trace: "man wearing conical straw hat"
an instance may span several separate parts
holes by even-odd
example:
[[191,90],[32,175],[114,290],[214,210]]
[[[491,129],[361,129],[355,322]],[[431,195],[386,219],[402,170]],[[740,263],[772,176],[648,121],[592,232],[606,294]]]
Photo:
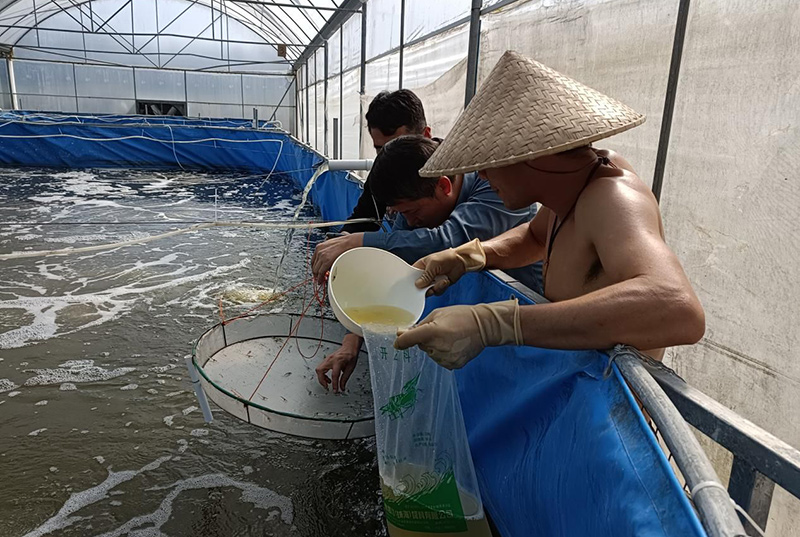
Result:
[[467,272],[487,268],[508,269],[543,260],[543,293],[552,303],[520,307],[515,299],[495,303],[438,308],[413,328],[399,331],[395,346],[402,349],[417,345],[445,368],[460,368],[486,347],[511,344],[560,349],[606,349],[622,342],[660,359],[666,346],[697,343],[705,331],[704,312],[675,254],[666,246],[657,200],[624,159],[612,152],[593,148],[591,143],[642,124],[644,117],[628,107],[541,64],[512,52],[505,53],[438,149],[419,173],[430,177],[478,171],[511,210],[539,202],[543,207],[533,220],[486,242],[475,241],[425,257],[414,265],[426,271],[416,284],[423,288],[442,275],[434,290],[439,293]]

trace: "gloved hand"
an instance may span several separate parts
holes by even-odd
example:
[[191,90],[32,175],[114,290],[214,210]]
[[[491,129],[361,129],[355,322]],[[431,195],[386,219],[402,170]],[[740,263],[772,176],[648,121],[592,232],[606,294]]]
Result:
[[[453,284],[467,272],[480,271],[486,266],[486,256],[479,240],[475,239],[454,249],[452,248],[428,255],[417,261],[413,266],[424,270],[425,272],[415,283],[417,287],[421,289],[433,285],[428,294],[442,294],[449,285]],[[444,276],[444,278],[435,279],[438,276]]]
[[519,305],[516,297],[506,301],[486,304],[453,306],[436,309],[417,325],[405,330],[398,330],[394,347],[401,350],[417,345],[440,365],[449,369],[461,368],[486,347],[510,344],[523,345]]

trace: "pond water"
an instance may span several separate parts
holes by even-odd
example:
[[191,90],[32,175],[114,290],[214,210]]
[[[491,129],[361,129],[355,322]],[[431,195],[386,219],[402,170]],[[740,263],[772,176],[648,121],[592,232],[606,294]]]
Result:
[[[280,283],[275,281],[276,267],[284,247],[285,231],[234,227],[198,230],[143,244],[69,255],[0,260],[0,502],[0,536],[185,536],[385,536],[373,439],[342,442],[318,441],[276,434],[249,426],[214,408],[214,423],[205,424],[188,380],[184,359],[196,338],[218,321],[220,297],[227,316],[247,310],[273,291],[286,289],[304,279],[309,247],[322,238],[322,233],[299,231],[293,235]],[[123,170],[62,171],[44,170],[1,170],[0,175],[0,254],[114,243],[188,227],[194,222],[215,220],[284,221],[291,219],[301,196],[281,177],[219,175]],[[266,311],[299,311],[301,295],[297,293],[267,306]],[[313,219],[312,209],[303,209],[301,219]]]

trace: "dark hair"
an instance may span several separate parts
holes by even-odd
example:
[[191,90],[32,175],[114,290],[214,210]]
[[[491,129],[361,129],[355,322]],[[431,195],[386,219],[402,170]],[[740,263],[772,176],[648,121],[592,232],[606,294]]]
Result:
[[378,94],[371,102],[366,115],[368,129],[378,129],[386,136],[392,136],[400,127],[405,126],[413,134],[422,134],[427,125],[423,105],[417,96],[410,90],[403,89],[392,92],[384,91]]
[[376,200],[380,203],[392,206],[401,200],[414,200],[434,196],[435,188],[438,183],[438,178],[420,177],[419,172],[438,146],[438,142],[420,135],[404,135],[390,141],[383,146],[383,150],[377,155],[368,177],[371,190]]

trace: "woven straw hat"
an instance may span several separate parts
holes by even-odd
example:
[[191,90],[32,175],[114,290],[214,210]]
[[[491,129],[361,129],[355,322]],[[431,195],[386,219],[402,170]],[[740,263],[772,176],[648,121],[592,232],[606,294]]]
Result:
[[516,52],[508,51],[502,57],[453,127],[449,134],[420,171],[420,175],[430,177],[502,167],[582,146],[632,128],[644,122],[645,117],[621,103]]

